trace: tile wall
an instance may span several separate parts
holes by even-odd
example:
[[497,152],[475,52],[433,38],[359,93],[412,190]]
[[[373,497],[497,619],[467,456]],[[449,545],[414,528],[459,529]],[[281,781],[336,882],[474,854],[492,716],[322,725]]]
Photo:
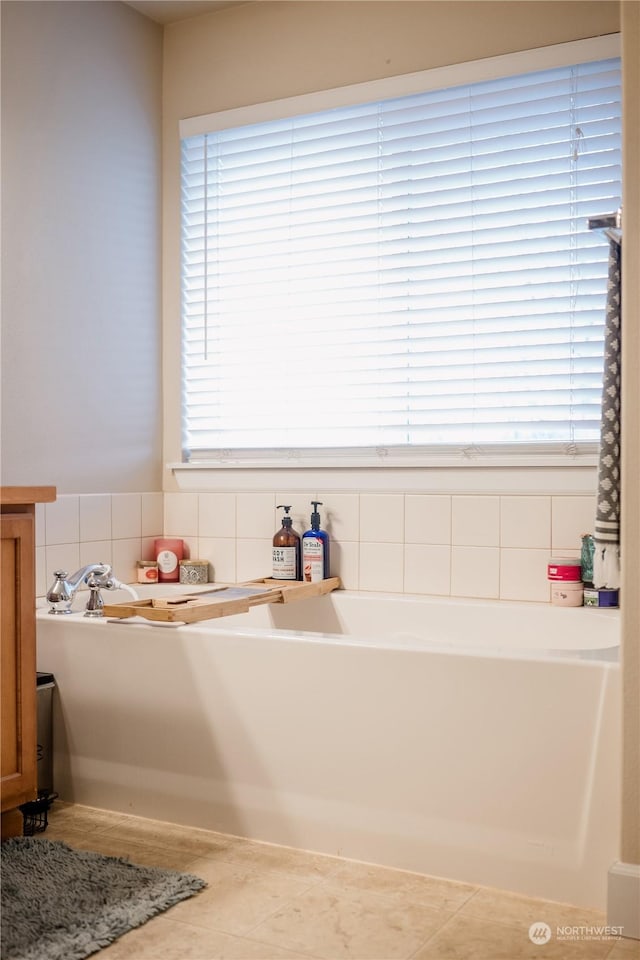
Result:
[[71,573],[88,563],[101,561],[111,563],[116,576],[125,583],[136,580],[136,560],[153,555],[153,538],[163,534],[163,495],[159,493],[133,493],[128,494],[62,495],[53,503],[36,505],[36,592],[41,597],[53,581],[53,571],[63,569]]
[[591,496],[528,496],[340,493],[266,491],[258,493],[157,493],[62,496],[53,504],[41,505],[37,517],[37,593],[45,593],[54,569],[76,570],[82,564],[101,559],[110,563],[121,580],[135,581],[135,560],[152,556],[154,537],[162,534],[184,538],[191,556],[209,560],[214,580],[233,583],[270,574],[271,542],[282,515],[276,504],[291,503],[294,526],[300,533],[309,528],[310,499],[322,499],[321,517],[331,536],[331,573],[340,576],[346,589],[354,589],[549,602],[546,566],[550,554],[579,556],[581,535],[592,530],[596,500]]

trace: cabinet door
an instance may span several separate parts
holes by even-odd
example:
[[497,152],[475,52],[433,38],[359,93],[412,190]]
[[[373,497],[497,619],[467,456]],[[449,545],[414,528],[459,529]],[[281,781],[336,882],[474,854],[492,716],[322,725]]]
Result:
[[1,654],[1,787],[2,812],[35,798],[37,790],[36,746],[36,682],[34,586],[34,516],[29,514],[5,513],[0,517],[1,535],[0,568],[2,572],[0,618]]

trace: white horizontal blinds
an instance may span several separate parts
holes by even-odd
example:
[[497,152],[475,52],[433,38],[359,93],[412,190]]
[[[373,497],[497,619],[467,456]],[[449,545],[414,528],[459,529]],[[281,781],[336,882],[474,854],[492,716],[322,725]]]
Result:
[[598,439],[607,258],[606,239],[586,229],[586,217],[614,211],[620,202],[620,62],[610,59],[195,136],[183,140],[183,357],[186,449],[193,456],[220,449],[335,447],[576,441]]

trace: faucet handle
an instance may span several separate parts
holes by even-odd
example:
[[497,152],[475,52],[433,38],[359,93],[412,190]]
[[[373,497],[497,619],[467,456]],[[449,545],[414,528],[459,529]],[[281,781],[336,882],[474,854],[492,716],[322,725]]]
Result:
[[90,591],[90,596],[87,602],[84,617],[102,617],[104,603],[100,591],[101,587],[108,586],[103,581],[101,577],[96,577],[93,573],[85,580]]
[[67,582],[67,572],[63,570],[58,570],[54,572],[54,582],[47,592],[46,597],[50,607],[49,612],[53,614],[67,614],[71,612],[72,595],[69,590]]

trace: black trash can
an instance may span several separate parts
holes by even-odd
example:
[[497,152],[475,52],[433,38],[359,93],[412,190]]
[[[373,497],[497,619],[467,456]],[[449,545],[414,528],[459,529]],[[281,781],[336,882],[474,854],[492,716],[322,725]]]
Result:
[[38,798],[53,793],[53,747],[52,724],[53,694],[55,687],[54,675],[50,673],[37,672],[37,780]]
[[53,788],[53,728],[52,724],[53,694],[56,685],[54,675],[46,672],[37,672],[37,799],[22,805],[20,809],[24,818],[24,835],[30,835],[44,831],[48,824],[48,811],[53,801],[57,796]]

